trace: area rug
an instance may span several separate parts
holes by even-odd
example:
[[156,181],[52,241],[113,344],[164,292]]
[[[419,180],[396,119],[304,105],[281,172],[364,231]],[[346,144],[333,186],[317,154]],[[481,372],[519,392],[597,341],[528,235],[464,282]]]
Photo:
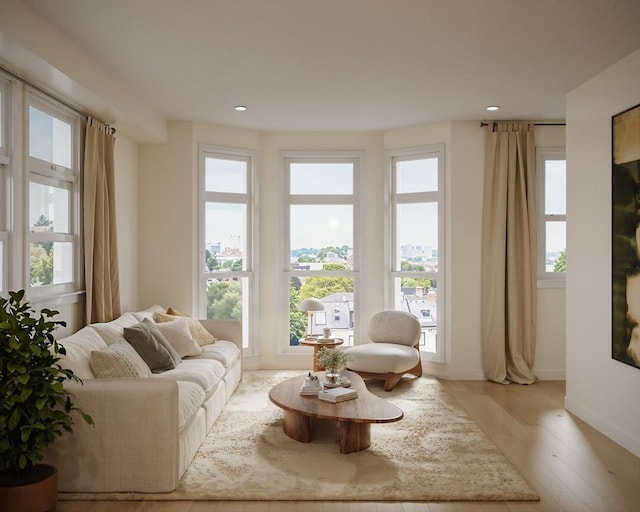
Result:
[[538,496],[479,428],[433,378],[405,379],[391,392],[384,392],[382,383],[368,382],[370,391],[391,401],[404,411],[405,416],[400,422],[371,425],[371,445],[369,449],[345,455],[339,453],[337,424],[328,423],[314,430],[322,432],[309,444],[299,443],[286,436],[282,429],[282,411],[269,401],[268,392],[276,383],[301,373],[289,371],[246,371],[242,382],[218,419],[174,492],[163,494],[115,493],[100,494],[62,493],[59,499],[144,500],[212,500],[429,501],[467,501],[538,500]]

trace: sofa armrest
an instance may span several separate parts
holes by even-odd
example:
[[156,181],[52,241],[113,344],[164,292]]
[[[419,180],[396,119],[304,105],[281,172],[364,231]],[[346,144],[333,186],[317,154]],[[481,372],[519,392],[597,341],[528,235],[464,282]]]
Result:
[[237,345],[242,352],[242,324],[239,320],[219,319],[208,319],[206,320],[200,320],[200,322],[205,328],[209,332],[215,337],[222,340],[226,340],[232,342]]
[[68,382],[65,386],[72,394],[72,404],[92,416],[95,426],[90,426],[75,412],[73,433],[64,435],[56,440],[48,449],[45,461],[56,466],[58,470],[59,490],[73,492],[120,492],[134,490],[141,492],[169,492],[175,489],[178,480],[179,462],[178,429],[178,385],[174,380],[158,378],[140,378],[136,379],[87,379],[82,383]]

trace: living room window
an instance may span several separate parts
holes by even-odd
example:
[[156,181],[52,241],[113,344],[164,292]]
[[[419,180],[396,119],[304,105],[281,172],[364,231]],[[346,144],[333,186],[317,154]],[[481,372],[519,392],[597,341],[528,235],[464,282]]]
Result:
[[254,217],[254,194],[255,156],[253,152],[204,145],[200,147],[201,205],[201,221],[200,246],[201,250],[200,305],[200,314],[209,319],[230,319],[241,320],[243,327],[243,349],[246,354],[253,354],[256,349],[250,344],[251,323],[254,295],[253,255],[255,226]]
[[538,266],[539,286],[543,287],[554,286],[562,286],[564,282],[566,269],[566,161],[564,148],[537,148],[538,204],[539,208],[538,225]]
[[25,192],[27,199],[27,253],[26,279],[31,296],[49,296],[79,289],[82,263],[80,241],[80,115],[30,89],[27,93],[27,105],[25,116],[27,131],[27,184]]
[[[325,153],[287,152],[282,155],[285,180],[286,199],[285,204],[285,287],[288,291],[289,316],[287,329],[288,335],[288,347],[297,347],[300,339],[309,333],[321,337],[325,328],[331,329],[331,337],[342,338],[345,346],[353,345],[355,325],[354,321],[357,298],[357,253],[358,213],[356,197],[358,172],[363,154],[359,152],[329,152]],[[299,310],[298,305],[307,298],[314,298],[321,302],[324,310],[310,314]]]
[[389,172],[389,257],[389,303],[391,308],[411,313],[417,317],[421,325],[420,349],[425,360],[444,362],[444,255],[444,147],[439,145],[388,152]]
[[9,79],[0,74],[0,293],[7,291],[9,287],[8,278],[9,272],[8,268],[9,264],[9,228],[10,208],[12,203],[7,182],[9,178],[9,152],[8,148],[10,139],[9,135],[11,127],[10,120],[10,104],[11,83]]

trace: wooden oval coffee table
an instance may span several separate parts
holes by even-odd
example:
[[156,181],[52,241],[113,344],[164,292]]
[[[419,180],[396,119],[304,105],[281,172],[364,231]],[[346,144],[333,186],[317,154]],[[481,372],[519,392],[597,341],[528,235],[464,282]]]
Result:
[[[269,397],[274,404],[284,410],[283,430],[290,438],[308,444],[312,439],[311,418],[339,421],[339,439],[340,453],[346,454],[363,450],[370,446],[370,423],[390,423],[403,419],[403,411],[392,403],[369,392],[360,376],[352,372],[347,371],[342,374],[350,379],[352,388],[357,389],[358,398],[335,404],[321,400],[316,397],[300,395],[300,389],[306,377],[304,374],[281,382],[270,390]],[[318,376],[322,382],[325,373],[321,371]]]

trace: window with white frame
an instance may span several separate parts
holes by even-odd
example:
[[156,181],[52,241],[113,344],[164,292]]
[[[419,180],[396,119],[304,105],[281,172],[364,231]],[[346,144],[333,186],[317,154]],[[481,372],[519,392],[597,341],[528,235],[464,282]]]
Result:
[[11,83],[9,79],[0,74],[0,292],[6,292],[9,288],[8,278],[9,254],[9,226],[10,210],[12,202],[7,184],[9,171],[9,142],[11,102],[10,103]]
[[438,145],[406,150],[389,151],[388,155],[390,168],[388,188],[389,192],[390,248],[389,301],[393,309],[408,312],[416,316],[421,325],[420,350],[426,360],[444,361],[444,237],[444,146]]
[[[310,335],[323,337],[324,329],[330,329],[331,337],[342,338],[345,346],[353,345],[357,296],[357,239],[358,227],[357,188],[358,172],[362,159],[361,152],[310,153],[292,152],[282,154],[285,179],[286,200],[285,205],[285,287],[288,291],[289,316],[288,333],[290,347],[298,345],[300,338]],[[307,298],[314,298],[322,303],[323,309],[312,314],[299,310],[298,305]]]
[[29,287],[29,294],[37,296],[52,295],[80,289],[82,258],[80,242],[80,137],[81,119],[80,115],[34,91],[29,91],[27,95],[27,106],[25,114],[27,130],[27,157],[26,161],[27,181],[26,191],[27,249],[26,281]]
[[243,349],[247,355],[256,351],[250,342],[252,328],[250,319],[255,315],[253,308],[255,276],[253,266],[255,222],[254,217],[254,196],[255,154],[251,152],[203,145],[200,149],[201,203],[200,266],[200,314],[209,319],[230,319],[241,320],[243,327]]
[[542,282],[555,280],[560,281],[564,280],[566,269],[566,161],[564,148],[537,148],[538,201],[539,205],[538,238],[538,276]]

